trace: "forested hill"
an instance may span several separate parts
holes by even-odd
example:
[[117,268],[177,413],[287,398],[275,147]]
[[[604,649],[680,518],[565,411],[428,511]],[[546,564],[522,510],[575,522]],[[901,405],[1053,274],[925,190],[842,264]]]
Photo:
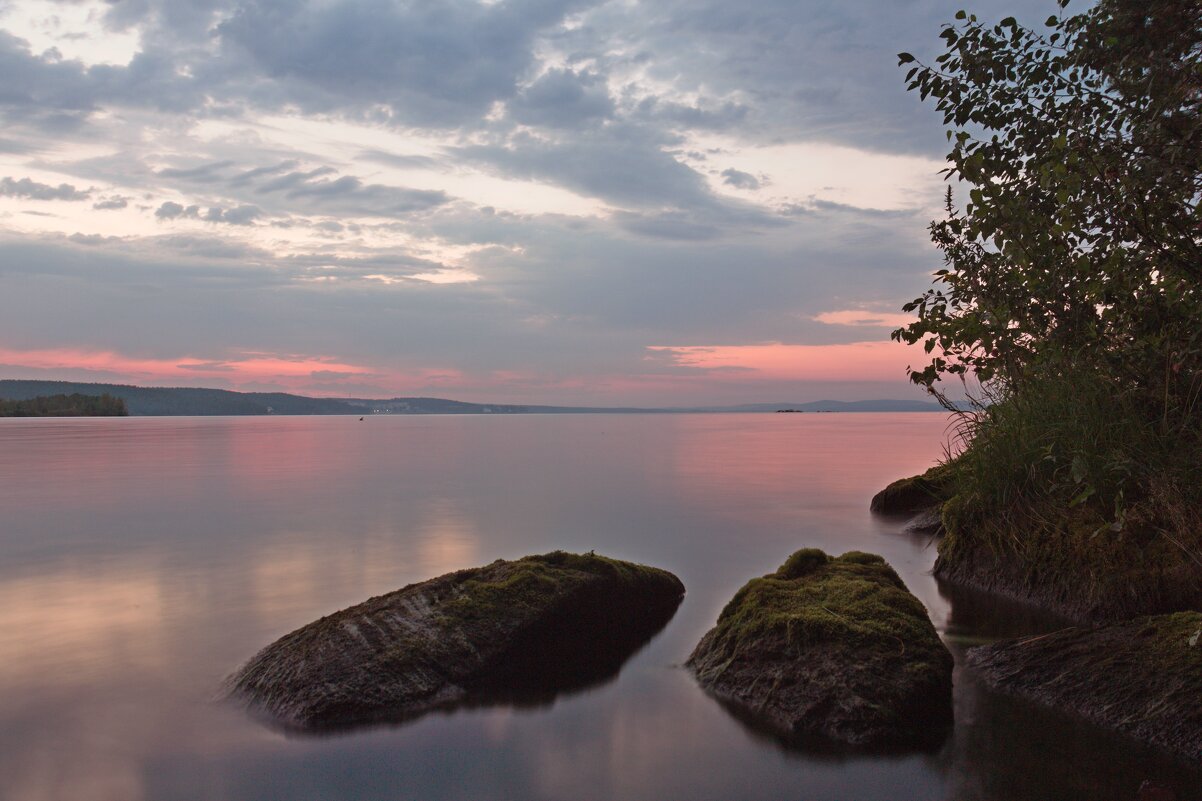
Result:
[[0,417],[41,417],[126,416],[128,413],[125,402],[120,398],[107,394],[97,396],[75,393],[70,395],[62,394],[34,397],[29,399],[11,400],[0,399]]
[[69,394],[99,395],[106,394],[124,400],[130,415],[149,416],[267,415],[470,414],[538,414],[672,412],[771,412],[787,409],[801,411],[941,411],[937,404],[918,401],[862,401],[854,402],[822,401],[800,404],[758,404],[742,406],[671,408],[586,407],[495,404],[482,404],[435,398],[417,397],[385,399],[316,398],[284,393],[248,393],[206,388],[165,388],[112,384],[27,380],[0,380],[0,399],[27,400],[41,396]]

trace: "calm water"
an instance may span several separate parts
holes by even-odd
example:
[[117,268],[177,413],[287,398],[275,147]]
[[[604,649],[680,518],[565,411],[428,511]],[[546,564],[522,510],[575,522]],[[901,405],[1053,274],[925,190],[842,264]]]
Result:
[[[956,729],[937,752],[882,756],[792,750],[731,717],[679,667],[734,591],[750,577],[769,572],[800,546],[878,552],[893,564],[957,652],[980,638],[1047,626],[992,601],[943,594],[928,573],[935,553],[926,541],[866,512],[870,495],[895,477],[919,472],[942,453],[945,419],[936,414],[774,415],[301,418],[152,418],[0,421],[0,799],[95,801],[199,799],[878,799],[1132,799],[1142,778],[1173,784],[1181,799],[1202,798],[1199,776],[1091,729],[982,691],[966,671],[956,671]],[[286,737],[212,700],[222,678],[262,646],[319,616],[380,593],[455,569],[553,549],[590,550],[671,569],[689,590],[674,620],[609,683],[535,707],[480,707],[332,737]]]

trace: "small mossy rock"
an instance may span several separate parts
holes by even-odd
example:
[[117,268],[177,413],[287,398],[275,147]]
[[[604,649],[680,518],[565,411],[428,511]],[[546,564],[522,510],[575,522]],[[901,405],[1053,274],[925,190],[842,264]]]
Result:
[[967,662],[993,688],[1055,708],[1197,762],[1202,761],[1202,612],[1182,612],[1141,618],[1098,627],[1071,628],[1038,637],[1010,640],[970,649]]
[[925,511],[938,506],[950,497],[952,493],[953,472],[947,464],[935,466],[921,475],[900,479],[891,483],[872,497],[870,504],[870,511],[882,514],[912,514]]
[[835,559],[816,549],[806,549],[793,554],[777,572],[749,582],[726,604],[715,627],[705,635],[687,661],[702,687],[719,698],[732,703],[788,738],[816,736],[855,745],[903,745],[929,741],[951,722],[952,657],[939,638],[921,602],[909,592],[892,568],[879,556],[853,551]]
[[681,581],[667,571],[598,556],[554,552],[455,572],[376,597],[308,624],[269,645],[226,681],[227,693],[286,728],[319,729],[410,718],[428,710],[474,700],[477,693],[494,696],[521,689],[565,689],[590,683],[601,675],[615,673],[625,658],[671,618],[685,591]]

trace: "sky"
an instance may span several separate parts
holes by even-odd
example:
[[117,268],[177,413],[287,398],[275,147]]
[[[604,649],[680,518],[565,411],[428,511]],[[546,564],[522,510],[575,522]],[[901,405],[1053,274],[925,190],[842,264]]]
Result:
[[[890,342],[889,331],[908,322],[900,306],[923,292],[941,263],[926,228],[940,214],[946,141],[938,112],[905,90],[897,52],[933,59],[960,0],[439,0],[0,0],[0,376],[370,397],[426,395],[491,402],[663,405],[922,397],[906,380],[906,366],[926,363],[921,350]],[[1056,10],[1052,0],[981,0],[970,8],[986,20],[1012,15],[1034,24]]]

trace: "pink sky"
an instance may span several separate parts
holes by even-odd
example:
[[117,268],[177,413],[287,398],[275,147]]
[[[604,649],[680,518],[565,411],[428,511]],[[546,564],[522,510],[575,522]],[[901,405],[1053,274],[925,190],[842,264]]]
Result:
[[648,372],[580,377],[543,375],[533,371],[510,370],[469,373],[450,367],[395,368],[358,364],[331,355],[243,353],[216,360],[187,356],[172,359],[135,356],[117,352],[67,348],[20,350],[0,347],[0,362],[6,373],[51,378],[60,374],[73,380],[113,381],[156,386],[207,386],[256,391],[271,389],[321,396],[365,395],[382,397],[429,393],[471,399],[534,403],[577,402],[644,402],[639,398],[735,398],[728,391],[751,387],[753,396],[770,400],[807,383],[818,385],[858,382],[902,383],[914,351],[889,340],[826,345],[772,343],[722,346],[648,346]]

